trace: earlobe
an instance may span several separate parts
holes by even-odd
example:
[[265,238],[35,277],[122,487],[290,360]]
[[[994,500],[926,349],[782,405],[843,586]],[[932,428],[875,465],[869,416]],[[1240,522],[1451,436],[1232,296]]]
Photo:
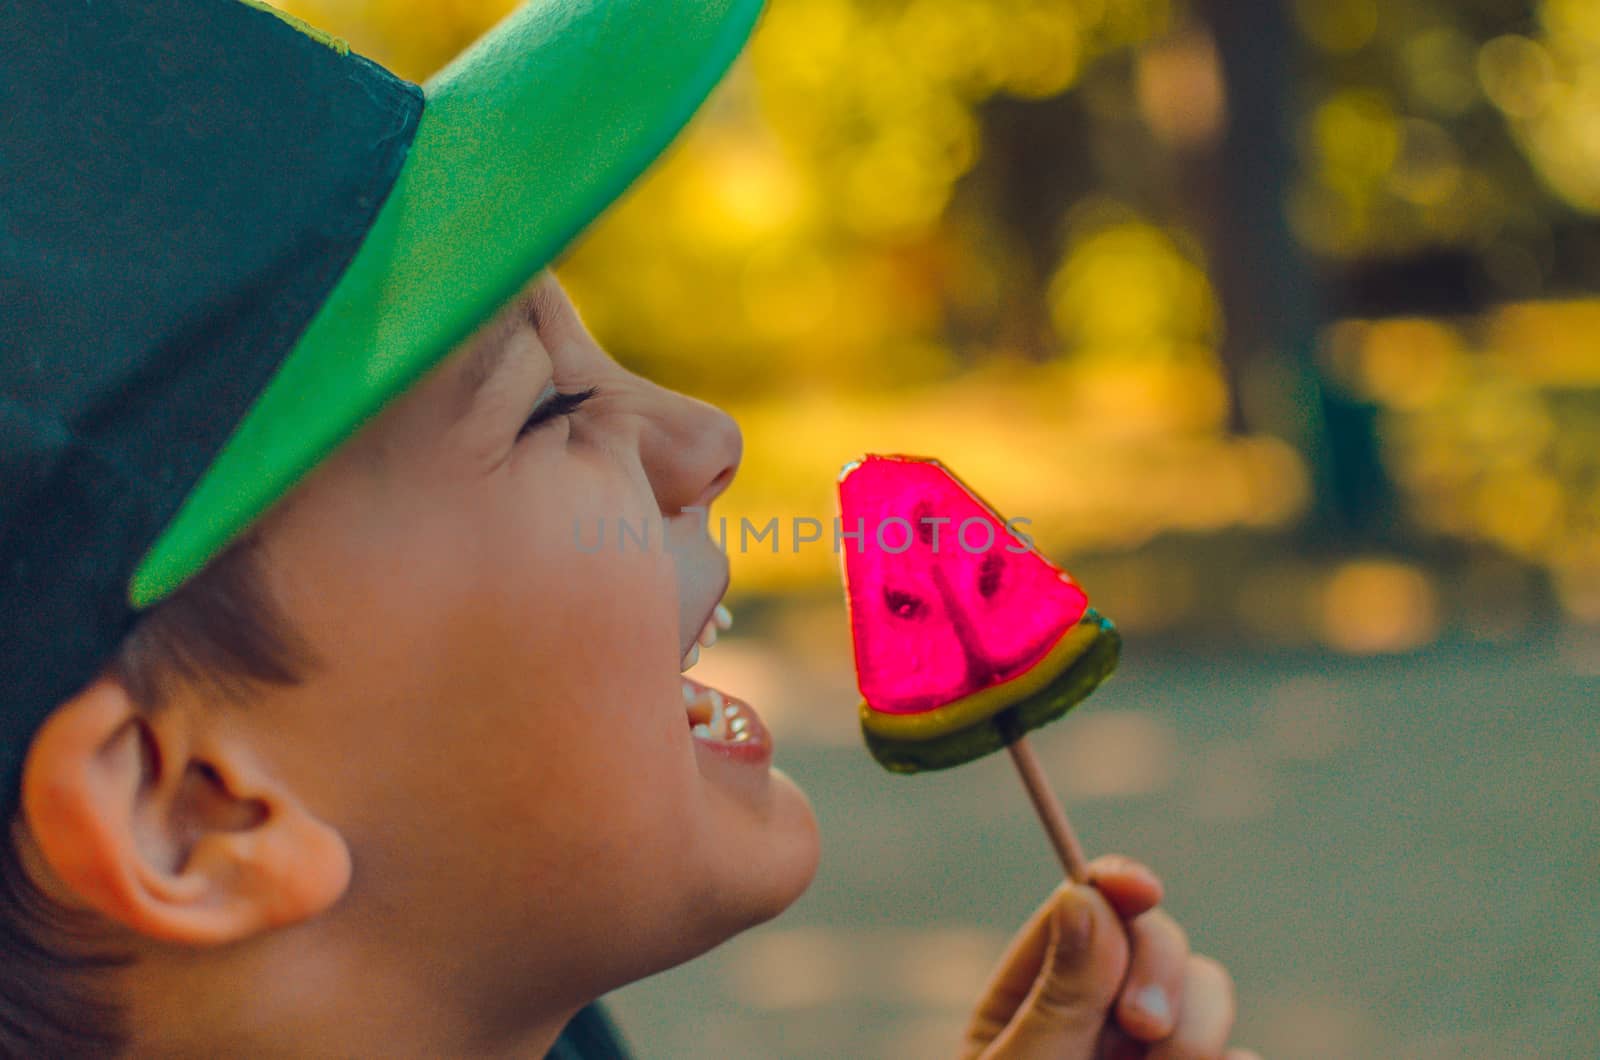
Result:
[[139,710],[119,681],[103,675],[51,715],[34,739],[24,767],[21,799],[24,822],[46,864],[69,895],[107,918],[141,935],[194,946],[232,942],[319,914],[341,898],[351,877],[349,851],[340,833],[314,815],[254,757],[242,736],[217,731],[208,704],[176,703],[151,716]]

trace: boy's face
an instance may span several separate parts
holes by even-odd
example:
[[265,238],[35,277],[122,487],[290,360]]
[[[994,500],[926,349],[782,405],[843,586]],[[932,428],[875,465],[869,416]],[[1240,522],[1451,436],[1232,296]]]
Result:
[[[596,345],[549,274],[312,474],[266,524],[263,538],[273,589],[325,662],[308,681],[242,713],[276,768],[349,843],[355,868],[349,894],[318,923],[374,960],[426,964],[444,997],[481,1005],[486,1026],[559,998],[575,1002],[688,958],[787,907],[810,882],[818,853],[815,823],[803,794],[760,755],[726,753],[690,735],[679,664],[726,587],[727,559],[705,533],[705,505],[726,486],[740,458],[741,435],[726,414],[625,371]],[[518,433],[552,385],[562,393],[599,388],[582,409]],[[635,535],[618,545],[619,521]]]

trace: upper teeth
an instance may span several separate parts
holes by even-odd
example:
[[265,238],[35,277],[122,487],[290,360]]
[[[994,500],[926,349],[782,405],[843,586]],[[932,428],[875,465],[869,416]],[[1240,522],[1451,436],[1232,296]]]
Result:
[[732,614],[725,605],[719,602],[715,606],[712,613],[697,635],[696,640],[682,658],[679,670],[685,670],[693,666],[698,661],[701,647],[709,648],[716,643],[719,630],[726,630],[732,626]]

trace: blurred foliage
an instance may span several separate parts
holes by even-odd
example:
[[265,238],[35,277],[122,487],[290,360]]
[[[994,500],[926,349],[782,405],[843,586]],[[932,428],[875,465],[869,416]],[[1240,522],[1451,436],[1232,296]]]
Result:
[[[1306,515],[1311,481],[1303,453],[1232,416],[1239,379],[1222,310],[1231,219],[1214,213],[1215,160],[1227,122],[1226,72],[1200,0],[772,0],[748,53],[687,136],[578,246],[559,270],[597,335],[630,367],[730,407],[746,431],[746,469],[725,500],[736,583],[752,588],[814,584],[836,570],[829,543],[737,549],[739,521],[832,516],[834,470],[862,450],[936,451],[1007,513],[1027,517],[1050,551],[1120,551],[1173,531],[1286,530]],[[1304,51],[1285,108],[1296,165],[1280,194],[1294,238],[1324,265],[1451,247],[1471,255],[1497,291],[1536,297],[1565,282],[1557,244],[1600,212],[1600,5],[1590,0],[1283,0]],[[1375,409],[1383,459],[1415,528],[1488,543],[1552,572],[1570,613],[1600,620],[1600,357],[1594,351],[1598,304],[1517,302],[1472,319],[1347,320],[1326,330],[1321,367],[1338,391]],[[284,6],[405,76],[422,80],[516,5],[513,0],[285,0]],[[1412,599],[1411,568],[1353,563],[1328,600]],[[1427,607],[1412,606],[1413,620],[1390,643],[1434,627]]]
[[1600,401],[1600,301],[1511,304],[1482,319],[1457,322],[1405,318],[1341,322],[1328,332],[1323,350],[1331,371],[1349,390],[1383,407],[1387,463],[1418,524],[1430,531],[1489,543],[1550,570],[1567,611],[1588,621],[1600,621]]
[[1495,0],[1444,3],[1432,0],[1292,0],[1293,13],[1305,39],[1319,52],[1302,87],[1305,119],[1298,136],[1303,168],[1289,202],[1296,234],[1314,251],[1342,258],[1444,245],[1465,247],[1478,256],[1497,287],[1520,295],[1537,293],[1557,272],[1555,237],[1579,215],[1600,213],[1600,7],[1591,0],[1541,0],[1533,4]]

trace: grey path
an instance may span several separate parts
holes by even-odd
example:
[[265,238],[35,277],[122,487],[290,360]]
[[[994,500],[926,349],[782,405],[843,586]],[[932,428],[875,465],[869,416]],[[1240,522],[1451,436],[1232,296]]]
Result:
[[[1242,1000],[1238,1039],[1277,1060],[1383,1057],[1600,1057],[1600,640],[1556,629],[1509,645],[1443,644],[1406,657],[1366,660],[1313,652],[1195,651],[1130,643],[1122,672],[1078,712],[1034,737],[1090,852],[1118,850],[1146,859],[1170,880],[1169,906],[1191,928],[1196,948],[1222,958],[1234,972]],[[969,1003],[1009,935],[1054,884],[1056,868],[1003,755],[948,773],[902,778],[882,773],[856,744],[847,662],[825,633],[817,644],[794,632],[731,641],[708,652],[702,674],[763,706],[779,735],[779,763],[810,792],[824,831],[823,863],[815,887],[785,916],[686,966],[627,989],[612,1000],[625,1029],[645,1058],[912,1058],[949,1056]]]

